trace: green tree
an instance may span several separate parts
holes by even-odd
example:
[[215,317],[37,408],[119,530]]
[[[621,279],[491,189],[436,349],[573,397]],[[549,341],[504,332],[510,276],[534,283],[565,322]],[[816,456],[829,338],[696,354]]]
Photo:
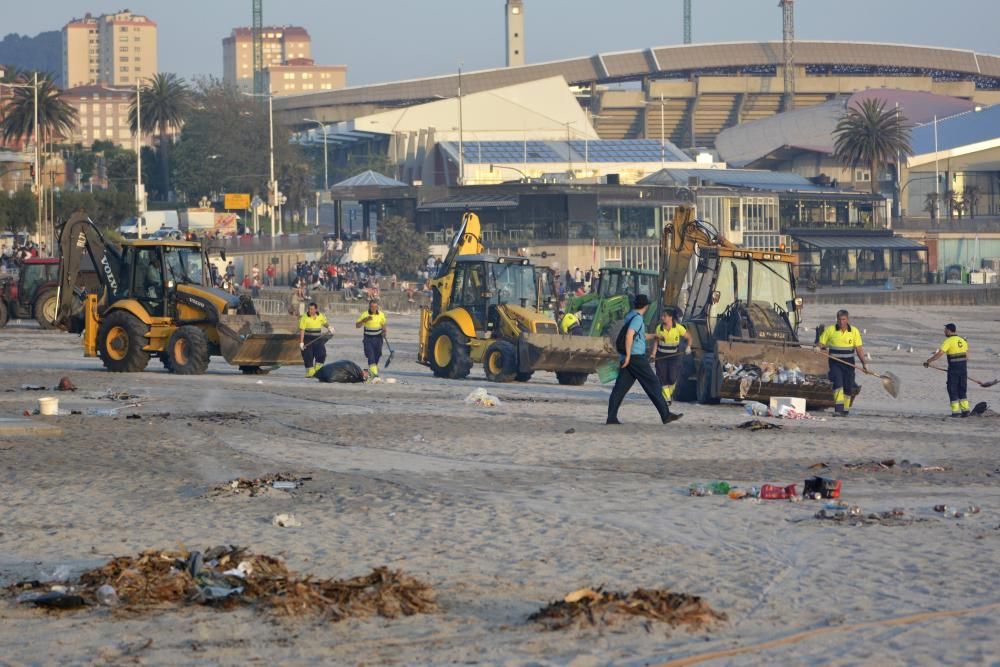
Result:
[[[157,182],[162,197],[166,198],[170,191],[169,155],[170,141],[170,129],[180,129],[192,108],[193,102],[192,93],[185,80],[172,73],[158,73],[151,79],[149,84],[141,88],[141,98],[138,103],[141,108],[141,122],[144,133],[151,133],[155,130],[158,134],[159,180]],[[137,100],[133,98],[129,113],[129,119],[133,134],[137,128]]]
[[429,253],[426,237],[418,232],[406,219],[400,216],[393,216],[379,222],[378,229],[382,238],[378,248],[378,260],[384,271],[402,277],[413,277],[424,263]]
[[118,227],[124,219],[134,216],[136,212],[134,196],[127,192],[97,190],[93,192],[80,192],[64,191],[57,196],[55,211],[57,224],[64,223],[74,212],[83,211],[98,225],[109,229]]
[[874,196],[879,194],[881,168],[885,165],[912,154],[910,139],[911,126],[905,117],[895,109],[886,109],[884,100],[869,98],[850,108],[838,123],[834,131],[835,142],[834,153],[837,158],[852,169],[862,166],[869,168],[871,176],[871,191]]
[[[255,194],[266,200],[269,175],[269,126],[267,106],[257,99],[243,95],[233,87],[211,80],[201,82],[195,94],[195,104],[182,130],[181,137],[174,150],[173,173],[175,188],[191,202],[213,193],[240,192]],[[274,125],[275,171],[280,190],[289,198],[289,204],[301,206],[311,192],[311,169],[298,146],[290,144],[290,131],[281,125]],[[303,178],[308,182],[301,186]]]
[[938,208],[940,200],[940,195],[935,192],[930,192],[925,195],[925,198],[923,210],[929,213],[932,221],[936,221],[937,217]]
[[[40,139],[43,143],[52,141],[58,136],[68,136],[75,127],[77,122],[78,111],[62,98],[62,93],[47,75],[38,79],[38,123]],[[35,107],[33,87],[19,87],[13,89],[0,126],[4,140],[22,139],[27,142],[34,136],[34,123]],[[33,78],[25,73],[18,77],[18,84],[33,85]]]
[[5,230],[14,232],[21,231],[34,232],[36,220],[36,205],[35,198],[30,189],[26,187],[17,190],[11,195],[0,191],[0,199],[4,200],[1,207],[4,213],[0,217],[0,222]]
[[973,185],[963,187],[962,198],[963,206],[969,215],[970,219],[974,219],[980,197],[980,187]]

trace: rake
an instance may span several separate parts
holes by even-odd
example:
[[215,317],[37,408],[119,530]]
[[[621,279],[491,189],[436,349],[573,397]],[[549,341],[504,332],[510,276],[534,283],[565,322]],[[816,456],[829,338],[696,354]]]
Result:
[[[982,387],[985,388],[993,386],[999,383],[1000,379],[995,379],[988,381],[983,382],[969,376],[968,379]],[[934,365],[928,365],[928,368],[930,368],[944,372],[948,372],[946,368],[942,368]]]
[[853,368],[867,375],[880,378],[884,389],[890,395],[894,398],[898,397],[900,386],[900,380],[896,375],[890,372],[876,373],[843,360],[819,350],[820,354],[839,363]]

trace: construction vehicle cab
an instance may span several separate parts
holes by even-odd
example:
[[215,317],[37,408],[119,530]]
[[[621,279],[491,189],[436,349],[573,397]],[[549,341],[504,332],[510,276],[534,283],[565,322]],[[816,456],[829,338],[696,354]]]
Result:
[[581,325],[588,336],[608,336],[612,331],[616,323],[622,321],[630,310],[636,296],[644,293],[650,300],[651,305],[644,318],[648,328],[654,327],[659,315],[660,293],[659,275],[656,271],[615,267],[600,268],[596,290],[590,294],[567,298],[566,312],[579,312]]
[[[152,356],[159,357],[167,369],[177,374],[200,374],[206,371],[211,356],[220,355],[246,373],[260,372],[262,367],[298,362],[297,322],[291,317],[262,320],[255,313],[252,301],[214,288],[213,270],[206,250],[199,242],[132,240],[117,246],[107,243],[95,225],[83,214],[76,214],[61,229],[57,324],[62,328],[83,334],[84,356],[98,356],[110,372],[136,372],[144,370]],[[84,252],[90,256],[101,282],[101,292],[85,294],[82,313],[75,306],[78,298],[74,286]]]
[[476,215],[467,212],[436,277],[432,282],[432,306],[421,310],[418,362],[430,367],[436,376],[455,379],[467,377],[474,363],[482,363],[487,379],[497,382],[527,381],[535,370],[555,370],[559,383],[580,385],[600,360],[589,354],[585,344],[561,340],[575,337],[560,336],[553,315],[545,310],[552,298],[539,279],[540,272],[524,257],[505,257],[486,254],[479,239],[479,221]]

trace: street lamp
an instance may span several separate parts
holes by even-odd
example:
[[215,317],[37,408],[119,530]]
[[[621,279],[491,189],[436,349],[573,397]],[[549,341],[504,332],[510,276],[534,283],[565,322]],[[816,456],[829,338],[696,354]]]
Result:
[[[271,222],[271,230],[272,242],[275,235],[275,226],[274,211],[277,201],[277,183],[275,179],[274,164],[274,136],[273,113],[273,96],[270,92],[263,94],[242,92],[243,95],[251,97],[266,97],[268,101],[269,135],[269,170],[270,178],[268,186],[268,205],[269,215]],[[278,231],[281,232],[281,222],[279,219],[279,226]]]
[[[37,215],[37,222],[41,237],[42,217],[42,197],[40,167],[39,121],[38,98],[38,74],[34,71],[32,84],[0,83],[0,84],[14,88],[33,88],[33,135],[35,146],[33,187],[36,195]],[[50,249],[54,248],[55,244],[54,231],[53,227]]]
[[[137,238],[142,240],[142,223],[145,210],[145,192],[142,180],[141,150],[142,146],[141,103],[141,88],[142,76],[136,79],[136,130],[134,144],[137,158],[136,163],[136,222]],[[107,90],[115,92],[132,92],[128,89],[107,87]]]
[[324,173],[324,192],[329,191],[328,174],[328,151],[327,134],[326,129],[327,125],[318,120],[307,118],[303,121],[315,123],[320,126],[323,134]]

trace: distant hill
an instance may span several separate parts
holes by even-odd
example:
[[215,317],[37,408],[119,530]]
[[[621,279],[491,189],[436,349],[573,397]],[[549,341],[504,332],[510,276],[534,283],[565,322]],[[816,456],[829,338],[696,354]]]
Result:
[[62,48],[60,31],[49,31],[40,33],[34,37],[24,36],[14,33],[7,34],[0,42],[0,63],[21,69],[51,73],[55,78],[56,84],[62,86]]

